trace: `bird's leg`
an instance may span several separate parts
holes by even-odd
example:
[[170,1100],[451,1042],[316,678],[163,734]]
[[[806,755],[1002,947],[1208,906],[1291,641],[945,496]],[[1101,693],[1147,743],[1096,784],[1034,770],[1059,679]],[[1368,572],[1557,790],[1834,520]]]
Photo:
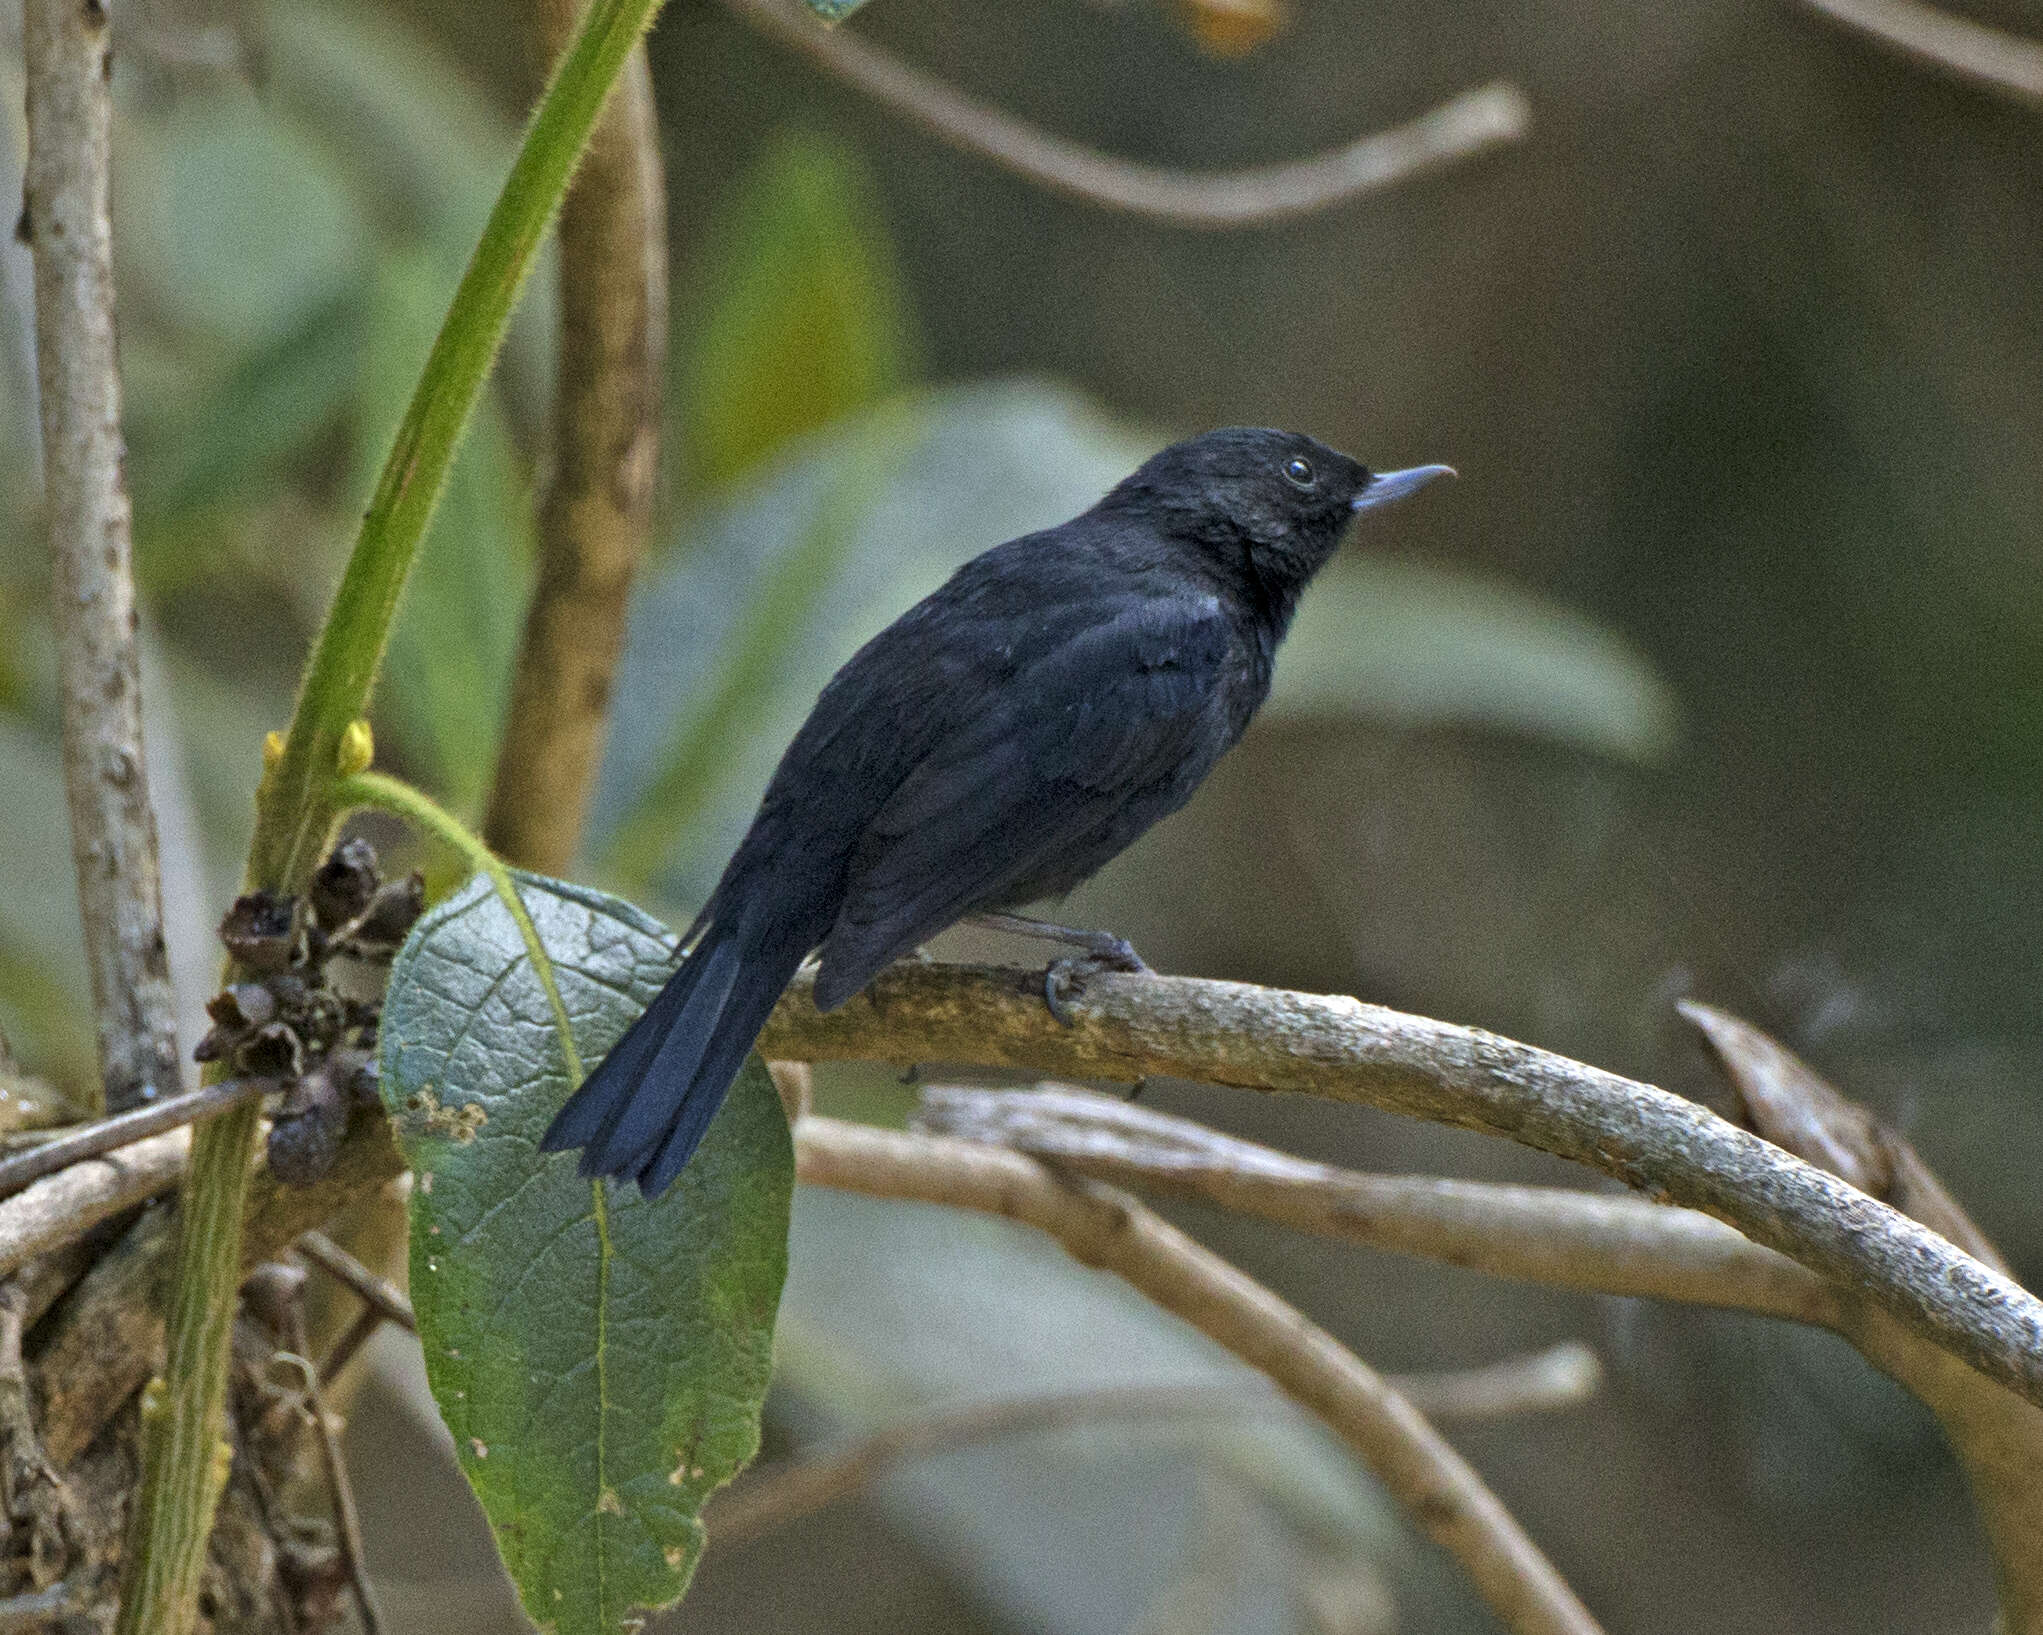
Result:
[[1110,933],[1066,927],[1028,917],[998,912],[985,912],[967,916],[965,922],[996,931],[1065,943],[1083,951],[1077,956],[1054,960],[1045,970],[1043,994],[1046,1006],[1058,1022],[1067,1027],[1075,1025],[1065,1000],[1065,987],[1074,983],[1082,986],[1084,976],[1099,971],[1147,973],[1150,969],[1127,940]]

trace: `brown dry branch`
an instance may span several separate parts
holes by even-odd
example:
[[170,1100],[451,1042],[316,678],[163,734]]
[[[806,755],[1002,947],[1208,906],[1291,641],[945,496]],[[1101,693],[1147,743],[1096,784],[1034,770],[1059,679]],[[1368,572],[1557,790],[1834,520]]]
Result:
[[935,1133],[1012,1148],[1072,1170],[1134,1189],[1200,1201],[1303,1231],[1442,1262],[1497,1276],[1574,1290],[1730,1308],[1819,1325],[1834,1322],[1838,1303],[1828,1283],[1711,1217],[1623,1196],[1600,1196],[1571,1189],[1424,1177],[1364,1174],[1305,1160],[1119,1098],[1059,1085],[1015,1091],[927,1085],[916,1122]]
[[243,1078],[202,1087],[103,1118],[53,1136],[29,1148],[0,1159],[0,1201],[16,1195],[36,1180],[136,1143],[149,1136],[183,1127],[282,1085],[280,1080]]
[[805,1182],[886,1197],[915,1199],[999,1215],[1043,1230],[1080,1262],[1113,1273],[1256,1368],[1340,1434],[1424,1531],[1459,1560],[1502,1624],[1519,1635],[1590,1635],[1599,1627],[1551,1565],[1470,1467],[1409,1404],[1373,1371],[1271,1291],[1196,1244],[1120,1191],[1080,1178],[1063,1178],[1023,1155],[938,1137],[901,1133],[811,1116],[796,1131],[797,1174]]
[[2033,106],[2043,106],[2043,45],[1914,0],[1805,0],[1811,9],[1829,20],[1867,36],[1919,64]]
[[1249,1089],[1313,1094],[1503,1136],[1601,1170],[1652,1197],[1702,1210],[1875,1303],[1910,1328],[2032,1401],[2043,1402],[2043,1302],[1894,1209],[1699,1106],[1662,1090],[1479,1030],[1397,1013],[1356,1000],[1157,975],[1098,974],[1067,1005],[1073,1025],[1063,1027],[1045,1010],[1037,972],[908,962],[887,969],[866,991],[825,1016],[810,998],[813,971],[799,976],[763,1031],[758,1048],[772,1058],[910,1063],[965,1062],[1124,1082],[1171,1075]]
[[[573,864],[605,737],[613,674],[622,647],[629,590],[650,538],[656,485],[667,326],[667,255],[663,168],[646,50],[641,43],[629,59],[566,196],[559,221],[561,322],[550,484],[540,511],[538,573],[516,668],[484,831],[491,848],[510,863],[562,876]],[[571,38],[580,10],[575,0],[541,0],[537,16],[549,61]]]
[[[1271,1408],[1282,1400],[1276,1393],[1229,1383],[1189,1383],[1097,1388],[938,1406],[838,1447],[803,1454],[756,1469],[714,1499],[707,1517],[711,1538],[721,1550],[740,1546],[864,1489],[901,1463],[1010,1438],[1114,1420],[1154,1421],[1223,1416],[1231,1418]],[[1429,1421],[1471,1422],[1576,1406],[1599,1390],[1603,1371],[1592,1350],[1574,1341],[1547,1350],[1465,1370],[1386,1376],[1386,1383]]]
[[1402,125],[1301,160],[1233,172],[1193,173],[1141,164],[1104,153],[1016,119],[895,58],[849,30],[828,28],[787,0],[724,0],[741,19],[804,53],[827,72],[953,147],[973,153],[1054,193],[1173,226],[1197,229],[1242,228],[1311,214],[1525,138],[1531,123],[1529,104],[1516,86],[1500,81],[1470,90]]
[[105,1103],[114,1110],[181,1086],[181,1069],[163,929],[157,838],[145,768],[129,499],[125,490],[109,213],[111,42],[109,12],[98,0],[25,0],[23,42],[28,143],[19,231],[33,254],[44,493],[53,569],[52,615],[58,638],[64,772]]
[[[1938,1417],[1968,1478],[1995,1561],[2004,1635],[2043,1635],[2043,1410],[2002,1389],[1868,1302],[1858,1290],[1840,1290],[1835,1327],[1869,1359],[1925,1402]],[[1778,1043],[1727,1012],[1691,1001],[1679,1009],[1706,1037],[1757,1128],[1769,1138],[1868,1187],[1972,1250],[1984,1262],[2001,1265],[1999,1254],[1899,1133],[1841,1095]]]

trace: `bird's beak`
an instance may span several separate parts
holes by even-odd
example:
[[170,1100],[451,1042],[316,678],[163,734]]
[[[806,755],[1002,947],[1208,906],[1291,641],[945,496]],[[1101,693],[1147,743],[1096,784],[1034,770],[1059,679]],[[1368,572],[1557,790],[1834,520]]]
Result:
[[1432,464],[1375,474],[1367,487],[1351,501],[1351,510],[1358,512],[1396,501],[1412,494],[1442,476],[1453,477],[1459,475],[1451,466]]

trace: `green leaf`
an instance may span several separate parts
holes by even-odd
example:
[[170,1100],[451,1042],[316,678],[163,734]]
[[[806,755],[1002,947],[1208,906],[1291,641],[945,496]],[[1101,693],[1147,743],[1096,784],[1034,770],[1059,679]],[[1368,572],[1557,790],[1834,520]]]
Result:
[[848,147],[801,133],[778,139],[745,178],[739,195],[713,232],[692,306],[706,315],[691,344],[680,353],[676,399],[681,440],[691,481],[717,489],[746,474],[794,440],[880,400],[906,383],[913,375],[911,322],[900,278],[867,177]]
[[1466,725],[1531,734],[1636,763],[1663,762],[1679,741],[1679,704],[1650,661],[1621,637],[1593,620],[1521,589],[1407,561],[1352,554],[1339,560],[1308,590],[1278,661],[1270,709],[1279,713],[1359,716],[1413,726]]
[[[381,717],[417,772],[457,813],[470,814],[478,807],[492,770],[530,583],[534,550],[527,487],[497,395],[485,389],[419,553],[391,635],[378,702]],[[425,356],[456,275],[429,252],[395,257],[382,273],[361,366],[364,418],[357,431],[357,492],[366,493],[421,359]]]
[[782,1108],[762,1065],[752,1057],[679,1183],[655,1203],[577,1177],[574,1154],[539,1155],[537,1140],[570,1089],[554,1018],[564,1011],[582,1061],[598,1060],[671,971],[671,940],[659,924],[616,898],[522,874],[515,879],[552,966],[559,1007],[531,966],[520,932],[486,880],[477,880],[421,921],[393,967],[381,1031],[382,1088],[417,1180],[411,1203],[411,1285],[431,1388],[528,1612],[559,1635],[615,1635],[635,1608],[663,1606],[683,1594],[703,1544],[700,1505],[755,1455],[785,1261],[794,1159]]

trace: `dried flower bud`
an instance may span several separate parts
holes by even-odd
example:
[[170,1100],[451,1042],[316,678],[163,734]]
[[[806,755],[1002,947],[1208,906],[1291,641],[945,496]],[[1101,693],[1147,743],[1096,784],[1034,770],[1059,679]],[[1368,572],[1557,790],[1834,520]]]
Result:
[[231,956],[248,970],[263,974],[285,970],[300,952],[302,940],[298,899],[261,891],[238,897],[221,923],[219,933]]
[[363,912],[373,899],[380,883],[377,855],[372,845],[362,837],[354,837],[335,850],[317,870],[307,892],[318,924],[330,932],[339,930]]

